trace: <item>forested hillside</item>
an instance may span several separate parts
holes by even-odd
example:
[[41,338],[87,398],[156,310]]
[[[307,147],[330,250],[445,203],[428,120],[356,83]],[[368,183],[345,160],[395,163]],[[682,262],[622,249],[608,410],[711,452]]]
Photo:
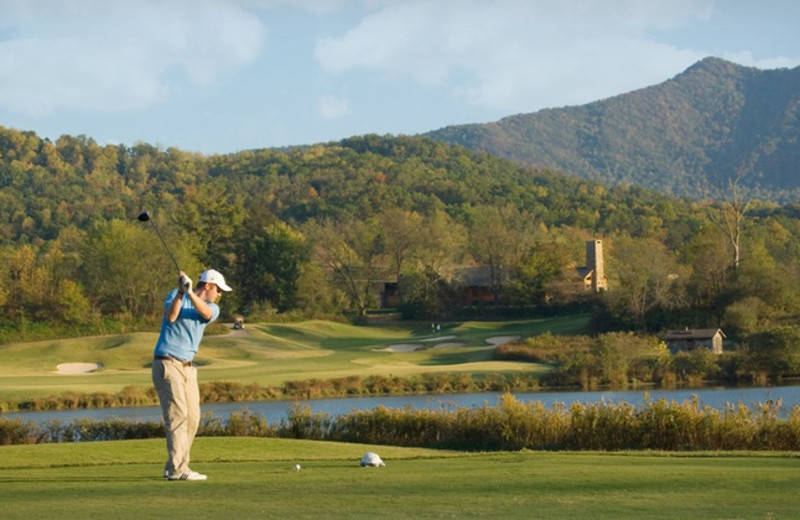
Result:
[[[362,315],[380,305],[375,292],[376,283],[397,282],[398,309],[407,317],[428,319],[549,313],[591,304],[598,330],[631,329],[656,331],[678,326],[725,326],[728,333],[750,334],[777,326],[795,326],[800,308],[800,227],[798,206],[715,204],[671,197],[634,186],[611,188],[554,171],[528,167],[422,137],[363,136],[296,150],[252,150],[229,155],[206,156],[146,145],[98,145],[91,138],[64,136],[52,143],[32,133],[0,128],[0,334],[17,338],[46,323],[99,331],[109,323],[136,325],[157,315],[164,294],[174,282],[174,267],[150,227],[135,218],[142,209],[150,211],[184,270],[195,276],[202,268],[217,267],[236,289],[224,297],[226,318],[236,312],[251,316]],[[457,270],[469,266],[487,266],[492,272],[494,304],[483,308],[466,308],[458,297]],[[603,239],[610,290],[598,295],[583,290],[574,270],[585,263],[585,240]]]
[[554,168],[583,178],[597,180],[607,185],[637,185],[675,195],[697,198],[711,195],[721,201],[728,197],[730,180],[740,177],[739,186],[750,197],[778,202],[800,201],[800,67],[793,69],[761,70],[739,66],[716,58],[706,58],[664,83],[581,106],[549,109],[508,117],[494,123],[451,126],[425,134],[435,139],[482,151],[526,165]]

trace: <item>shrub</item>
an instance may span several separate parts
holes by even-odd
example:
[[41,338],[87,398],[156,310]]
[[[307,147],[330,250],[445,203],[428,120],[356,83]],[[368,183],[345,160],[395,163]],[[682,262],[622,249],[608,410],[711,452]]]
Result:
[[33,444],[39,442],[41,431],[33,421],[24,422],[20,419],[9,419],[0,417],[0,445],[25,444]]
[[[224,429],[219,435],[232,436],[261,437],[275,437],[277,429],[269,424],[263,416],[254,413],[245,408],[239,411],[231,413]],[[204,431],[203,435],[208,435]]]
[[276,432],[278,437],[285,437],[299,439],[323,440],[327,438],[331,427],[331,422],[330,415],[321,412],[313,413],[309,407],[295,403],[293,407],[288,410],[288,421],[282,421],[278,427]]

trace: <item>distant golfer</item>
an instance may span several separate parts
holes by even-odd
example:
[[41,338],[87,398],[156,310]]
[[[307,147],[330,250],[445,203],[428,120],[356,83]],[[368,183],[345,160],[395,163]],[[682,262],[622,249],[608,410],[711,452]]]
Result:
[[159,338],[154,351],[154,360],[152,368],[152,380],[158,394],[165,426],[168,456],[163,475],[170,480],[206,480],[207,476],[189,469],[190,451],[200,420],[200,402],[196,368],[193,363],[206,326],[218,318],[220,309],[216,302],[224,291],[231,291],[222,274],[215,270],[208,270],[201,273],[196,289],[192,290],[192,280],[181,271],[178,280],[178,288],[171,291],[165,299],[164,310]]

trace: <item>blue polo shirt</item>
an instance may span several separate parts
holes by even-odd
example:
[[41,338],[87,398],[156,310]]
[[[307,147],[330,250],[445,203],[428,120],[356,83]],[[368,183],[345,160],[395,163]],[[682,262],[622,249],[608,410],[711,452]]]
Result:
[[170,356],[183,361],[192,361],[197,353],[206,326],[218,318],[220,311],[219,306],[212,302],[207,302],[212,311],[212,317],[209,321],[204,320],[194,307],[189,297],[184,295],[182,301],[181,309],[175,322],[170,323],[166,318],[166,311],[178,293],[177,289],[173,289],[167,296],[165,300],[160,335],[155,347],[154,356]]

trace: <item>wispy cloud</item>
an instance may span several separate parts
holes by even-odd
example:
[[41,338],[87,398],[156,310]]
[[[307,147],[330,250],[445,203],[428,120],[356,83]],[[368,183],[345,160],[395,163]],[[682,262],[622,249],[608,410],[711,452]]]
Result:
[[328,95],[320,97],[318,104],[318,114],[323,119],[335,119],[347,114],[349,111],[349,101],[346,99]]
[[59,1],[33,0],[3,3],[5,22],[2,29],[7,38],[0,37],[0,105],[11,110],[41,116],[59,109],[105,111],[131,110],[152,105],[181,89],[184,83],[204,84],[212,81],[225,71],[251,61],[263,47],[265,37],[259,20],[233,3],[215,0],[203,0],[195,3],[177,0],[132,2],[115,0]]
[[591,0],[541,0],[534,2],[515,0],[409,0],[401,2],[385,2],[345,34],[323,38],[317,44],[316,57],[322,67],[332,73],[342,73],[358,69],[372,69],[389,76],[407,77],[423,85],[449,89],[453,95],[475,105],[501,110],[512,110],[528,106],[550,106],[582,102],[640,87],[643,81],[660,82],[674,72],[705,56],[701,50],[681,49],[660,43],[649,36],[650,31],[664,30],[686,21],[706,18],[711,14],[712,0],[655,0],[648,2],[621,0],[602,2]]
[[486,121],[545,108],[586,103],[664,81],[709,54],[758,68],[795,67],[800,63],[795,20],[800,17],[800,3],[781,0],[405,0],[0,0],[0,125],[33,130],[54,139],[63,134],[87,134],[102,142],[143,140],[209,151],[325,141],[366,132],[415,133],[450,124]]

